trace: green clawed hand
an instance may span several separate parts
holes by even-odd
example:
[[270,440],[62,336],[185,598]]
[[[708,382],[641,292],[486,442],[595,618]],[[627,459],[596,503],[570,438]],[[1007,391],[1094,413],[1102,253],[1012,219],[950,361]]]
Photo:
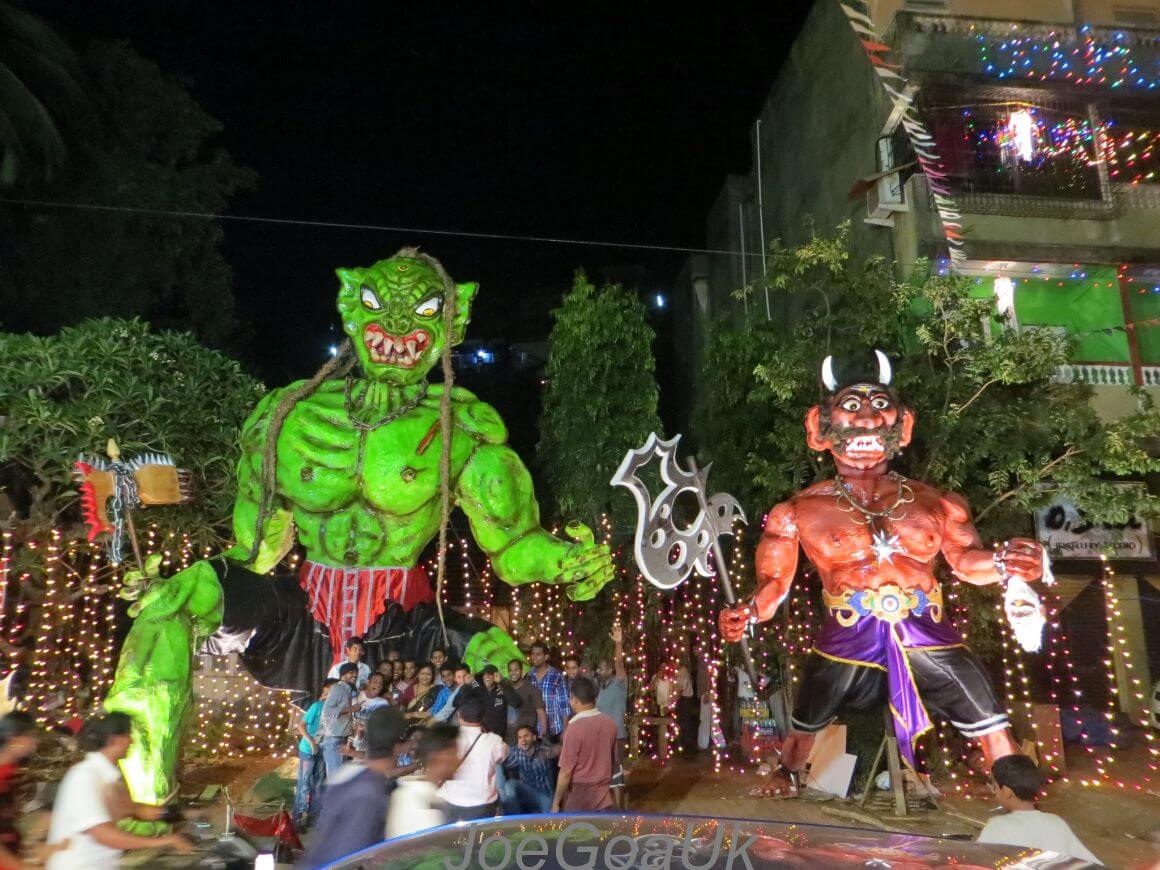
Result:
[[464,651],[463,660],[471,669],[472,673],[477,673],[487,664],[495,665],[505,675],[507,671],[507,666],[510,661],[526,662],[525,658],[512,638],[503,630],[497,627],[493,627],[485,631],[474,634]]
[[586,601],[592,599],[615,575],[615,568],[612,561],[610,548],[604,544],[596,544],[591,529],[580,523],[574,522],[565,527],[565,533],[575,542],[561,561],[559,580],[568,584],[567,593],[569,599],[575,601]]
[[[118,596],[126,600],[138,600],[149,589],[151,584],[160,576],[160,568],[162,556],[159,552],[148,556],[145,560],[143,569],[135,569],[125,572],[123,576],[123,585]],[[140,610],[140,602],[130,607],[129,615],[135,618]]]

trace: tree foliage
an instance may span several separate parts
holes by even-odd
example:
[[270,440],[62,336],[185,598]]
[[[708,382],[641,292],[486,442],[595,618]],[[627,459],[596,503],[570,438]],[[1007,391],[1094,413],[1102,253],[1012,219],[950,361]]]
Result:
[[142,213],[146,210],[220,214],[237,191],[253,184],[254,176],[212,144],[222,125],[203,110],[183,85],[122,43],[94,43],[84,58],[96,118],[66,171],[38,192],[38,199],[111,207],[114,211],[10,206],[1,216],[8,225],[0,249],[0,284],[5,290],[4,327],[50,335],[60,327],[98,316],[143,317],[159,327],[189,329],[210,344],[227,344],[236,330],[231,273],[221,252],[222,231],[217,221]]
[[8,3],[0,2],[0,188],[22,187],[51,180],[64,163],[68,152],[66,132],[70,116],[82,111],[84,101],[81,64],[70,47],[49,27],[38,19]]
[[1090,387],[1055,381],[1056,370],[1070,360],[1071,339],[1055,330],[1003,328],[994,318],[993,299],[973,297],[967,280],[933,274],[921,265],[909,281],[895,280],[891,264],[878,258],[859,265],[850,261],[844,226],[831,238],[817,238],[796,248],[773,246],[767,277],[772,291],[793,295],[799,307],[792,326],[762,323],[741,334],[717,328],[711,338],[704,377],[716,386],[696,412],[695,425],[702,450],[716,461],[717,480],[739,481],[744,495],[766,507],[834,471],[827,457],[820,461],[806,447],[803,426],[804,412],[821,398],[818,370],[823,357],[881,348],[893,359],[897,394],[918,414],[914,442],[894,464],[902,473],[966,495],[982,525],[994,535],[1030,532],[1030,511],[1061,495],[1074,500],[1094,521],[1124,523],[1131,514],[1160,515],[1160,498],[1112,486],[1112,480],[1160,471],[1154,440],[1160,429],[1160,415],[1146,395],[1136,391],[1136,412],[1116,420],[1102,420],[1090,404]]
[[166,452],[193,474],[195,501],[187,505],[148,508],[148,516],[164,528],[190,532],[194,539],[206,543],[230,536],[229,521],[234,496],[238,430],[265,388],[242,371],[236,361],[200,345],[189,333],[155,332],[139,320],[90,319],[49,338],[0,332],[0,482],[0,524],[20,528],[24,536],[40,536],[52,526],[74,527],[79,521],[78,498],[71,467],[80,452],[103,452],[108,437],[116,438],[126,456],[148,451]]
[[615,495],[609,480],[627,450],[640,446],[651,432],[661,432],[652,342],[656,334],[647,322],[645,307],[635,294],[617,285],[606,285],[598,289],[579,271],[561,307],[554,311],[547,371],[549,382],[544,399],[537,456],[555,500],[558,517],[591,522],[607,511],[617,527],[632,526],[627,493]]

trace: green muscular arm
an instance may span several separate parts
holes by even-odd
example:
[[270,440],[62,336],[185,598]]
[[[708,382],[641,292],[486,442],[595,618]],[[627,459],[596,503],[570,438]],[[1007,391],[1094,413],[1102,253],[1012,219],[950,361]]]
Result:
[[493,409],[481,403],[476,403],[466,414],[475,423],[495,419],[491,426],[478,425],[464,433],[480,441],[467,460],[457,482],[457,501],[468,517],[477,543],[488,554],[497,573],[506,582],[515,585],[538,581],[569,584],[568,595],[574,600],[589,600],[614,576],[609,547],[594,543],[591,532],[583,526],[571,526],[566,530],[576,541],[571,543],[555,537],[540,527],[540,517],[530,474],[518,456],[503,442],[505,433]]

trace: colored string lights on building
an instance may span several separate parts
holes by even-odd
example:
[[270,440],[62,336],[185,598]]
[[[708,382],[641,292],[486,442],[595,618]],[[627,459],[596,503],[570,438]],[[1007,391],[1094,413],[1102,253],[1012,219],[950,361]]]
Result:
[[1097,34],[1087,25],[1076,34],[1058,31],[1037,35],[1021,35],[1018,25],[1012,24],[1010,34],[1000,37],[976,32],[974,37],[978,48],[978,68],[985,74],[1003,80],[1059,81],[1081,86],[1112,89],[1126,88],[1150,91],[1160,86],[1160,58],[1153,49],[1146,55],[1129,44],[1123,31],[1107,35]]
[[1094,125],[1090,119],[1026,103],[1010,103],[959,110],[963,128],[963,141],[976,154],[976,163],[988,167],[996,173],[1049,171],[1057,178],[1080,172],[1086,186],[1097,192],[1098,175],[1091,174],[1101,162],[1106,166],[1109,182],[1119,185],[1136,186],[1160,181],[1160,129],[1136,125],[1126,120],[1100,119]]

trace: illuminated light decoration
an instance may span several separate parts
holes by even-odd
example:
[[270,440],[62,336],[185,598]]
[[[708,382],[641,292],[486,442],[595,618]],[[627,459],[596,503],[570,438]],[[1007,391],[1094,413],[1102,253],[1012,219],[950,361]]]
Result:
[[994,279],[993,286],[997,313],[1001,316],[1008,317],[1014,317],[1015,313],[1015,285],[1011,278],[1001,274]]
[[[1012,154],[1021,162],[1020,171],[1025,173],[1033,169],[1050,169],[1060,179],[1059,188],[1066,189],[1068,175],[1092,169],[1102,162],[1106,166],[1109,180],[1114,184],[1132,187],[1160,182],[1160,129],[1138,128],[1125,121],[1102,119],[1094,126],[1087,117],[1061,116],[1053,110],[1026,103],[1012,103],[1007,117],[979,122],[971,108],[962,110],[963,137],[966,144],[981,155],[991,148],[1001,155]],[[1008,171],[1009,167],[997,163],[993,170],[999,174]],[[1085,184],[1095,183],[1095,177],[1089,173],[1082,178]]]
[[1006,127],[1007,137],[1004,145],[1011,150],[1023,161],[1031,161],[1035,155],[1036,145],[1036,124],[1027,110],[1019,110],[1014,112],[1008,117]]
[[978,68],[983,74],[1003,80],[1059,81],[1082,87],[1104,88],[1112,90],[1122,87],[1150,92],[1160,86],[1160,67],[1153,62],[1150,68],[1144,68],[1120,33],[1097,36],[1087,24],[1076,33],[1054,31],[1044,35],[1020,35],[1018,25],[1012,25],[1011,33],[1002,37],[977,33],[974,37],[978,48]]
[[[1150,774],[1156,775],[1160,764],[1160,751],[1149,720],[1146,690],[1134,666],[1122,619],[1119,601],[1114,582],[1115,572],[1106,555],[1100,555],[1103,572],[1102,583],[1105,595],[1108,637],[1109,694],[1113,706],[1118,698],[1121,686],[1117,683],[1114,665],[1115,653],[1118,651],[1128,689],[1140,713],[1139,724],[1145,738],[1148,753],[1147,766]],[[1136,791],[1149,790],[1152,784],[1152,776],[1144,775],[1142,781],[1131,784]],[[1127,787],[1125,782],[1117,780],[1115,784],[1122,788]],[[1109,714],[1109,720],[1114,717],[1114,709]],[[1113,727],[1112,734],[1118,736],[1118,731]]]
[[[99,710],[113,678],[118,640],[116,627],[118,593],[122,587],[120,567],[111,564],[103,547],[83,539],[65,540],[60,529],[51,529],[44,545],[34,541],[22,541],[23,549],[37,560],[36,567],[14,579],[11,574],[17,543],[10,531],[0,541],[0,639],[6,641],[4,659],[9,666],[28,663],[30,680],[26,695],[17,706],[28,710],[41,725],[54,728],[65,726],[73,717],[87,718]],[[246,677],[233,691],[227,703],[246,710],[245,722],[239,722],[238,712],[221,701],[198,697],[193,710],[197,727],[189,736],[189,748],[199,755],[240,758],[246,755],[288,757],[294,746],[287,714],[289,694],[265,689]],[[173,566],[190,564],[199,552],[188,534],[162,533],[153,524],[143,531],[149,546],[144,554],[166,553]],[[30,612],[35,620],[31,636],[25,636]],[[209,739],[214,732],[222,734],[220,742]],[[195,681],[207,676],[197,672]]]

